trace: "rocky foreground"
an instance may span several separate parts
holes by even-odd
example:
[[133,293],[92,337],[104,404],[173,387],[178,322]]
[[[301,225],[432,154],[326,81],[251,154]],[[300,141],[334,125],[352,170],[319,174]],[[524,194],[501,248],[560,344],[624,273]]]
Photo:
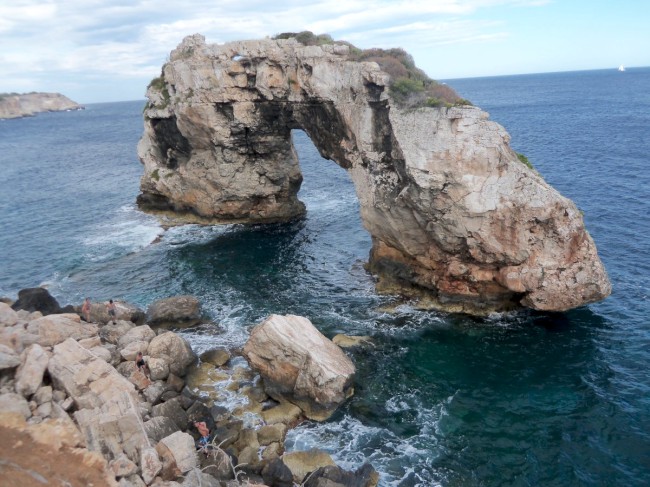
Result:
[[[92,303],[88,322],[81,319],[78,307],[61,307],[44,289],[22,290],[16,302],[0,302],[0,473],[6,485],[137,486],[247,486],[374,487],[379,477],[368,463],[353,472],[341,470],[324,451],[283,452],[286,431],[308,417],[325,420],[352,392],[353,364],[343,350],[320,334],[306,318],[272,315],[254,329],[243,351],[255,370],[251,370],[238,352],[219,348],[217,335],[214,348],[197,357],[185,339],[159,324],[185,324],[196,319],[200,303],[188,295],[154,302],[146,313],[129,304],[116,302],[116,319],[109,317],[104,303]],[[200,444],[200,421],[210,430],[204,446]],[[148,367],[139,369],[135,359],[141,352]]]
[[37,113],[44,112],[79,110],[84,109],[83,106],[58,93],[37,93],[15,94],[0,94],[0,119],[10,119],[36,115]]

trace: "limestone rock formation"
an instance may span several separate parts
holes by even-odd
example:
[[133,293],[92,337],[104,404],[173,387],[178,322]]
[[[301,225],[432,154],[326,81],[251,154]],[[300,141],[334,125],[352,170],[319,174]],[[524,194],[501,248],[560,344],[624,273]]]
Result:
[[264,379],[266,393],[277,399],[286,399],[300,407],[308,418],[319,420],[327,419],[334,412],[338,405],[353,394],[352,383],[355,367],[349,358],[335,345],[318,331],[307,318],[293,315],[272,315],[253,329],[243,351],[245,357]]
[[32,93],[20,94],[14,93],[8,94],[0,94],[0,119],[18,118],[28,116],[32,116],[40,112],[80,110],[85,108],[83,106],[58,93]]
[[210,224],[222,222],[281,222],[299,217],[306,211],[297,197],[302,178],[291,137],[291,129],[304,129],[323,156],[346,169],[356,187],[362,222],[374,240],[368,268],[379,278],[378,289],[416,297],[438,308],[479,314],[525,306],[540,310],[565,310],[605,298],[612,288],[578,208],[517,159],[504,128],[488,119],[488,114],[473,106],[403,109],[389,95],[390,78],[376,63],[351,61],[347,45],[304,46],[294,39],[243,41],[211,46],[198,34],[184,38],[147,91],[149,102],[144,113],[145,131],[137,150],[144,167],[139,205],[146,210],[173,213],[184,221]]

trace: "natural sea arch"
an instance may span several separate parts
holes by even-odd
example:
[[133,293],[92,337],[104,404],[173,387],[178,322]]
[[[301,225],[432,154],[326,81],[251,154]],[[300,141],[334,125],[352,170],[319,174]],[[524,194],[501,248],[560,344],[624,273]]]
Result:
[[171,213],[177,218],[208,224],[228,222],[256,223],[289,221],[304,215],[304,205],[296,198],[302,178],[290,131],[303,129],[323,156],[345,169],[352,179],[359,202],[361,220],[373,239],[369,262],[381,290],[418,298],[421,304],[478,314],[524,306],[545,310],[563,310],[603,298],[611,291],[609,281],[577,207],[550,187],[537,173],[523,165],[509,146],[509,134],[477,107],[401,109],[388,92],[389,77],[375,63],[350,61],[346,45],[304,46],[293,39],[244,41],[220,45],[206,44],[201,35],[187,37],[172,53],[161,74],[148,88],[149,102],[144,112],[145,131],[137,150],[145,168],[138,203],[147,210]]

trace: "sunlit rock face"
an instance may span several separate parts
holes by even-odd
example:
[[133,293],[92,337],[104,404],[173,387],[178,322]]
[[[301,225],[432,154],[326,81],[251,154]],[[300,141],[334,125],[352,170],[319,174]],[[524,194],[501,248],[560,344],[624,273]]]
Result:
[[304,129],[321,154],[347,170],[355,186],[363,223],[374,239],[368,268],[378,277],[379,290],[418,298],[420,305],[477,315],[524,306],[540,310],[564,310],[602,299],[611,293],[611,285],[578,209],[520,161],[509,146],[509,134],[477,107],[401,109],[388,94],[389,77],[376,63],[349,61],[347,45],[304,46],[293,39],[246,41],[207,45],[200,34],[185,38],[171,54],[160,78],[153,81],[147,92],[149,103],[144,111],[145,131],[137,150],[144,166],[139,203],[143,209],[171,214],[182,221],[203,223],[244,222],[252,223],[288,221],[304,215],[304,205],[296,198],[302,179],[291,137],[291,129]]

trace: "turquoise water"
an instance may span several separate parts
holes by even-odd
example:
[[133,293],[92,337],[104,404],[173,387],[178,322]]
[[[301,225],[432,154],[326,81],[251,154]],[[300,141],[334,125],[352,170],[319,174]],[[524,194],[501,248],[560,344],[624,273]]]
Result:
[[370,460],[382,474],[382,486],[611,485],[650,485],[650,387],[649,264],[650,136],[650,69],[630,69],[624,73],[600,71],[455,80],[448,82],[509,130],[515,150],[526,154],[544,178],[579,205],[615,288],[607,301],[562,314],[521,313],[480,319],[401,307],[393,315],[379,311],[390,299],[375,294],[372,280],[363,269],[371,243],[360,222],[356,197],[346,172],[321,157],[304,133],[294,133],[305,181],[300,196],[308,208],[308,218],[291,224],[266,226],[182,227],[164,232],[155,220],[133,207],[142,170],[134,151],[142,129],[142,101],[91,105],[84,112],[50,113],[31,118],[0,122],[0,252],[0,294],[15,298],[18,289],[46,283],[61,303],[79,303],[86,294],[97,300],[121,298],[145,307],[154,299],[183,292],[197,295],[216,324],[183,332],[198,352],[216,345],[241,346],[249,328],[271,312],[307,315],[328,337],[340,332],[373,335],[377,348],[353,355],[357,367],[356,394],[328,423],[305,423],[289,434],[289,448],[319,446],[330,451],[338,462],[351,468]]

